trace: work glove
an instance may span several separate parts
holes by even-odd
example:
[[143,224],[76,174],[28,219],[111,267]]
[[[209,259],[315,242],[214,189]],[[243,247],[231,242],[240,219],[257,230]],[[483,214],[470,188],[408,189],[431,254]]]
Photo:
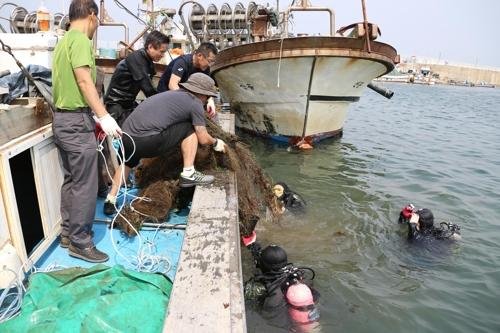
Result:
[[216,114],[216,110],[214,101],[213,97],[209,97],[211,98],[208,98],[206,107],[206,111],[208,114],[210,118],[214,118]]
[[216,141],[213,145],[213,149],[218,152],[223,152],[224,154],[226,149],[226,145],[224,141],[220,139],[216,139]]
[[108,135],[116,138],[121,136],[122,135],[122,131],[120,127],[118,125],[115,120],[110,114],[106,114],[106,115],[100,118],[98,118],[98,120],[103,131]]
[[247,247],[256,242],[256,233],[255,231],[251,231],[253,232],[250,235],[242,236],[243,245],[244,244],[246,248]]

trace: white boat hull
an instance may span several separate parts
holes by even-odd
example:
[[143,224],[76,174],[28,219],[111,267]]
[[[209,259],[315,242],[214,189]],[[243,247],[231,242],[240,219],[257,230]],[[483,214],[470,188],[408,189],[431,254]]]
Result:
[[[358,101],[365,87],[373,79],[386,73],[390,67],[386,62],[379,59],[367,59],[359,52],[345,52],[349,50],[326,48],[310,48],[298,50],[289,44],[290,50],[269,51],[267,46],[261,53],[251,49],[249,50],[254,53],[229,56],[227,63],[218,63],[213,71],[223,99],[229,102],[236,115],[236,126],[242,129],[283,141],[292,143],[305,139],[312,141],[341,134],[350,103]],[[295,38],[296,42],[302,45],[307,38]],[[280,43],[280,40],[263,42],[268,43]]]

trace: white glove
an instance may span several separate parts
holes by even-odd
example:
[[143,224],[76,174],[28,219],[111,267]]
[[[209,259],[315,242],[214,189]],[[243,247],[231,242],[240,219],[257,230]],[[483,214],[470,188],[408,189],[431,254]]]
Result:
[[224,141],[220,139],[216,139],[216,141],[213,145],[213,149],[218,152],[222,152],[225,153],[225,151],[226,145]]
[[115,120],[110,114],[106,114],[106,115],[100,118],[99,119],[100,124],[102,129],[106,134],[107,135],[115,137],[119,137],[122,135],[122,131],[120,127],[118,125]]
[[207,101],[206,110],[206,111],[211,119],[212,118],[216,115],[216,110],[214,101],[213,97],[209,97]]

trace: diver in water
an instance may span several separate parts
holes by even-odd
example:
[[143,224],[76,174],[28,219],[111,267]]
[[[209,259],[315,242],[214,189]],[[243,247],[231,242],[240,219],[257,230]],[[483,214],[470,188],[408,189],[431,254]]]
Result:
[[[255,233],[250,237],[242,240],[252,253],[257,270],[256,274],[252,278],[245,282],[244,289],[246,299],[255,301],[260,308],[268,314],[275,314],[271,317],[279,317],[285,313],[292,322],[301,325],[316,322],[319,318],[319,312],[315,304],[319,298],[319,294],[311,285],[314,278],[314,270],[304,267],[296,267],[292,264],[288,262],[287,254],[284,249],[276,245],[270,245],[262,250],[259,243],[255,241]],[[312,277],[306,277],[308,272],[312,273]]]
[[427,237],[432,237],[438,239],[461,240],[460,226],[452,223],[444,222],[440,223],[439,227],[434,226],[434,217],[432,211],[426,208],[422,208],[415,211],[414,206],[410,204],[402,209],[398,222],[408,224],[408,240],[418,240]]
[[277,182],[273,187],[273,192],[281,204],[282,206],[282,212],[289,211],[293,213],[305,213],[306,204],[305,200],[298,194],[290,189],[286,184],[282,182]]

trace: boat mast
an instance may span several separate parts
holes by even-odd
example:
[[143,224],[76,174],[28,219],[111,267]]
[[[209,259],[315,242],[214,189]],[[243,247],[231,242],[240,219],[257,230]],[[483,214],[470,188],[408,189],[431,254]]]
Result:
[[367,50],[370,54],[371,52],[371,48],[369,34],[369,30],[367,18],[366,9],[365,0],[361,0],[362,2],[363,21],[365,32],[365,38]]

